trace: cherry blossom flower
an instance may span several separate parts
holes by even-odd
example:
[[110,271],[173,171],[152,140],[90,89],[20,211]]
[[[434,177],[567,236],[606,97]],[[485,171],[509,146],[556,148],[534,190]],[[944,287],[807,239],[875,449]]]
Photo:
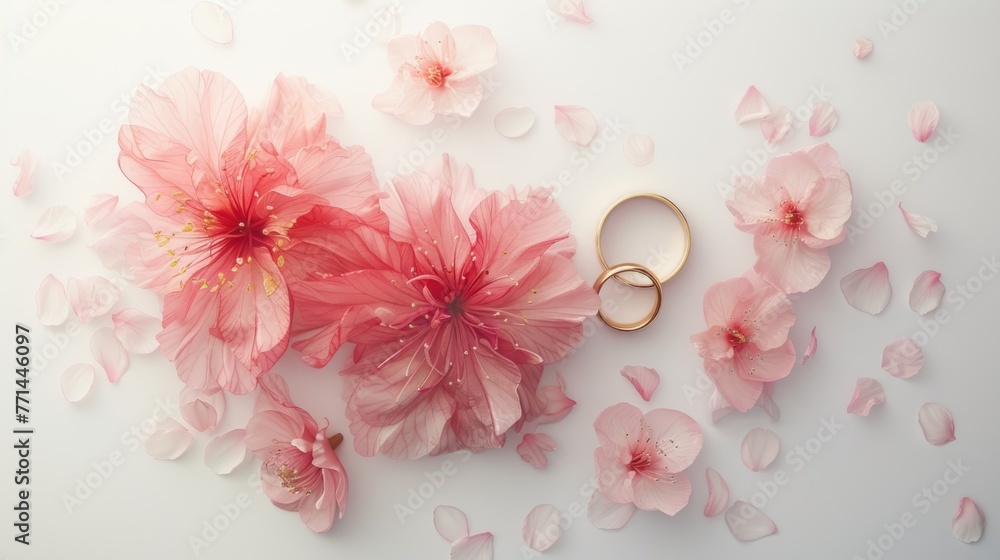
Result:
[[260,472],[262,488],[273,504],[282,509],[298,512],[303,522],[315,532],[327,532],[336,520],[342,518],[348,494],[348,481],[346,472],[335,450],[344,437],[340,434],[327,438],[328,420],[318,422],[308,413],[292,403],[287,386],[282,378],[272,372],[261,377],[254,412],[246,427],[246,447],[263,461]]
[[477,25],[463,25],[450,29],[444,23],[434,22],[419,35],[397,36],[390,40],[388,46],[388,59],[397,75],[388,90],[375,96],[372,106],[409,124],[422,125],[431,122],[435,115],[457,115],[468,117],[476,110],[484,95],[484,88],[477,75],[498,64],[497,45],[489,28]]
[[827,274],[831,264],[827,248],[842,242],[846,236],[846,223],[851,215],[852,189],[848,174],[841,169],[837,152],[825,142],[772,158],[762,176],[742,179],[736,185],[734,198],[727,201],[727,206],[735,217],[735,225],[740,230],[754,235],[754,249],[757,257],[753,269],[765,280],[786,293],[805,292],[817,286]]

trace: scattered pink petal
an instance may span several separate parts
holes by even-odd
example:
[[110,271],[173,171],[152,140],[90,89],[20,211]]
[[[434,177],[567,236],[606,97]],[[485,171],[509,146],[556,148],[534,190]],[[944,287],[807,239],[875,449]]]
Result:
[[561,375],[556,373],[557,385],[549,385],[538,388],[539,397],[543,405],[543,409],[542,414],[535,420],[539,424],[545,424],[557,422],[566,416],[572,409],[577,402],[565,396],[565,383]]
[[138,309],[127,308],[112,314],[112,320],[114,325],[115,333],[128,352],[139,354],[148,354],[157,349],[159,345],[156,336],[162,329],[160,319],[148,315]]
[[958,509],[952,520],[952,530],[955,537],[965,543],[972,543],[980,540],[984,531],[985,523],[985,517],[983,512],[977,504],[971,499],[967,497],[964,497],[960,500]]
[[719,473],[714,469],[710,467],[706,469],[706,475],[708,487],[708,499],[704,511],[705,517],[715,517],[724,511],[728,505],[730,493],[727,483]]
[[803,365],[810,359],[814,356],[818,346],[816,335],[816,327],[814,326],[811,331],[810,336],[810,340],[801,360],[800,365]]
[[773,521],[751,504],[743,501],[736,501],[725,514],[725,518],[731,532],[739,541],[753,541],[775,533],[777,529]]
[[589,24],[593,21],[585,12],[583,0],[547,0],[548,8],[554,13],[568,20],[577,22],[583,24]]
[[112,213],[115,209],[119,200],[118,196],[105,193],[101,193],[93,195],[89,198],[88,203],[84,210],[84,219],[88,227],[92,227],[97,223]]
[[910,292],[909,303],[911,309],[921,315],[925,315],[939,306],[945,294],[946,290],[943,284],[940,280],[941,275],[938,271],[928,270],[922,272],[915,280],[913,287]]
[[220,388],[211,393],[207,393],[195,388],[186,387],[181,390],[179,399],[181,417],[194,429],[200,432],[204,432],[215,428],[223,416],[225,409],[225,394]]
[[243,463],[247,457],[246,434],[246,429],[234,429],[222,435],[215,437],[206,445],[204,461],[216,474],[221,475],[229,474]]
[[70,305],[77,317],[80,323],[88,323],[91,319],[105,315],[117,303],[120,296],[120,289],[104,277],[95,276],[84,280],[73,277],[68,278],[66,289],[66,295]]
[[68,206],[60,205],[55,205],[44,210],[37,221],[31,237],[36,239],[53,243],[59,243],[71,238],[76,229],[77,223],[76,217]]
[[91,337],[90,345],[93,358],[104,370],[110,382],[117,382],[129,367],[129,355],[110,327],[104,327],[95,331]]
[[32,178],[37,162],[37,156],[32,152],[28,150],[24,150],[17,156],[11,160],[11,165],[20,167],[20,171],[13,185],[13,193],[15,197],[21,197],[29,195],[33,192]]
[[925,216],[909,213],[903,208],[900,202],[899,207],[908,226],[916,233],[922,237],[926,238],[931,232],[935,232],[939,229],[934,219]]
[[611,500],[599,491],[595,490],[592,495],[588,504],[587,517],[596,528],[612,530],[623,527],[630,519],[636,510],[634,503],[618,503]]
[[494,558],[493,533],[486,532],[464,538],[454,543],[451,550],[451,560],[491,560]]
[[853,396],[847,408],[847,412],[861,416],[867,416],[875,405],[883,404],[885,400],[884,390],[879,382],[873,378],[859,377],[856,386]]
[[854,56],[858,59],[865,59],[872,53],[874,46],[873,42],[870,39],[863,37],[856,39],[853,48]]
[[193,6],[191,14],[191,21],[194,28],[206,38],[217,43],[226,44],[233,40],[233,23],[230,13],[223,7],[213,2],[205,1],[200,1]]
[[181,456],[190,446],[193,440],[192,434],[177,421],[167,418],[157,424],[156,428],[144,445],[148,455],[154,458],[164,460],[174,460]]
[[756,87],[751,85],[746,91],[740,100],[734,113],[735,120],[739,124],[761,119],[771,114],[771,111],[762,95]]
[[791,128],[793,120],[792,112],[786,107],[782,106],[760,120],[761,131],[766,142],[771,143],[780,142],[787,134]]
[[582,146],[586,146],[590,144],[597,132],[597,123],[592,113],[587,109],[581,106],[565,106],[555,105],[555,126],[559,133],[567,140]]
[[918,412],[918,421],[924,434],[926,440],[933,445],[943,445],[956,439],[954,422],[951,413],[943,405],[936,403],[928,402],[921,406]]
[[627,366],[621,371],[621,375],[627,379],[635,388],[645,401],[649,402],[653,394],[658,387],[660,382],[660,375],[653,369],[641,366]]
[[840,284],[842,292],[850,305],[859,310],[874,315],[884,311],[891,297],[892,291],[888,276],[887,266],[881,261],[871,267],[857,270],[843,277]]
[[629,162],[638,167],[642,167],[652,162],[654,154],[654,144],[652,139],[647,135],[636,133],[632,133],[626,139],[624,145],[624,153]]
[[924,360],[921,348],[913,338],[902,338],[887,345],[883,351],[882,362],[882,368],[892,376],[904,379],[912,377],[918,373],[922,367]]
[[93,385],[95,377],[95,368],[88,364],[77,363],[71,366],[65,370],[60,379],[60,385],[65,399],[69,402],[74,403],[79,401],[85,397],[90,391]]
[[776,433],[769,429],[761,428],[753,428],[744,438],[741,445],[741,458],[744,464],[752,471],[757,472],[769,466],[777,456],[780,448],[780,442]]
[[527,433],[523,435],[521,443],[516,448],[517,452],[525,462],[527,462],[537,469],[542,469],[547,466],[548,460],[546,453],[557,449],[555,440],[550,435],[539,433]]
[[433,513],[434,525],[438,532],[444,539],[450,543],[454,543],[462,539],[469,537],[469,529],[468,520],[466,514],[456,507],[444,505],[440,505],[435,508]]
[[49,274],[42,281],[35,295],[36,307],[39,323],[45,326],[57,326],[63,324],[68,316],[69,310],[69,305],[63,285],[54,275]]
[[520,137],[527,133],[533,126],[535,121],[535,114],[533,110],[527,107],[511,107],[502,110],[497,114],[494,120],[494,124],[497,132],[506,137],[511,138],[515,138]]
[[932,101],[922,101],[914,104],[911,108],[909,114],[909,124],[914,138],[923,143],[932,135],[938,123],[940,114],[937,106]]
[[826,135],[836,127],[838,120],[838,116],[832,104],[827,101],[819,101],[813,107],[813,112],[809,122],[809,135],[815,137],[820,137]]
[[550,504],[542,504],[533,508],[524,521],[522,528],[522,538],[526,545],[533,550],[544,551],[551,547],[561,537],[560,516],[560,511],[554,506]]

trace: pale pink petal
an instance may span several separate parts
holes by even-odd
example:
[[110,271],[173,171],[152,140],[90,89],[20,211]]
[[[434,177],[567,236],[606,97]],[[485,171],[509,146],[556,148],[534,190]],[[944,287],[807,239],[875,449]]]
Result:
[[554,506],[550,504],[541,504],[531,510],[525,520],[522,527],[522,539],[528,547],[537,551],[544,551],[551,547],[561,537],[560,516],[560,511]]
[[45,326],[57,326],[65,322],[70,308],[63,285],[54,275],[50,274],[44,278],[35,295],[36,307],[39,323]]
[[793,116],[791,111],[786,107],[783,106],[761,119],[760,124],[762,134],[766,142],[771,143],[780,142],[787,134],[791,128],[793,121]]
[[956,439],[954,422],[950,411],[942,405],[937,403],[929,402],[921,406],[918,412],[918,421],[923,432],[926,440],[933,445],[943,445]]
[[106,278],[98,276],[94,276],[87,279],[69,278],[66,285],[66,295],[69,303],[80,323],[88,323],[91,319],[105,315],[118,302],[121,292],[119,288]]
[[55,243],[63,242],[70,238],[76,230],[77,224],[77,218],[68,206],[56,205],[46,209],[39,217],[30,237],[40,240]]
[[512,107],[502,110],[497,114],[494,120],[494,124],[497,132],[506,137],[511,138],[516,138],[524,135],[533,127],[535,120],[535,115],[533,110],[528,107]]
[[139,354],[148,354],[157,349],[159,344],[155,336],[162,330],[160,319],[148,315],[138,309],[127,308],[112,314],[112,321],[114,325],[115,333],[127,351]]
[[847,408],[847,412],[861,416],[867,416],[870,412],[873,406],[883,404],[885,400],[884,390],[879,382],[873,378],[859,377],[857,381],[856,388],[849,404]]
[[644,134],[634,133],[629,135],[626,139],[623,147],[625,155],[629,162],[638,167],[646,166],[653,160],[654,152],[654,144],[652,139]]
[[804,365],[807,361],[813,357],[816,351],[818,346],[818,342],[816,336],[816,327],[814,326],[811,331],[810,336],[810,340],[804,353],[801,359],[800,365]]
[[95,377],[95,368],[88,364],[74,364],[65,370],[60,379],[60,385],[65,399],[69,402],[77,402],[84,398],[91,390]]
[[128,369],[129,365],[129,355],[110,327],[104,327],[95,331],[91,337],[90,345],[93,358],[104,370],[110,382],[117,382]]
[[547,465],[548,459],[546,453],[556,450],[557,448],[555,440],[550,435],[539,433],[525,433],[521,442],[516,448],[516,450],[523,460],[527,462],[537,469],[544,469]]
[[555,125],[558,132],[567,140],[582,146],[586,146],[590,144],[597,132],[597,123],[592,113],[587,109],[581,106],[565,106],[555,105]]
[[938,123],[940,114],[937,106],[932,101],[922,101],[914,104],[911,108],[909,114],[909,124],[914,138],[920,142],[925,142],[933,133]]
[[217,43],[226,44],[233,40],[233,23],[230,13],[223,7],[213,2],[207,1],[200,1],[193,6],[191,14],[191,22],[195,29],[206,38]]
[[853,53],[856,58],[861,59],[865,59],[872,53],[874,46],[873,42],[870,39],[863,37],[856,39],[853,48]]
[[466,514],[456,507],[444,505],[440,505],[434,508],[433,516],[434,524],[437,531],[444,539],[450,543],[454,543],[462,539],[469,537],[469,529],[468,520]]
[[938,271],[928,270],[922,272],[915,280],[913,287],[910,292],[909,303],[911,309],[921,315],[925,315],[939,306],[945,294],[946,290],[940,279],[941,275]]
[[624,377],[633,385],[640,395],[645,401],[649,402],[653,394],[658,387],[660,382],[660,375],[653,369],[640,366],[627,366],[621,370],[621,375]]
[[832,104],[827,101],[819,101],[813,107],[813,112],[809,122],[809,135],[815,137],[820,137],[826,135],[836,127],[838,120],[838,116]]
[[771,114],[771,111],[762,95],[756,87],[751,84],[740,100],[734,113],[735,120],[739,124],[761,119]]
[[547,0],[548,7],[554,13],[568,20],[574,21],[583,24],[589,24],[593,21],[585,12],[583,0]]
[[708,487],[708,499],[704,511],[705,517],[715,517],[724,511],[728,505],[730,493],[727,483],[719,473],[714,469],[710,467],[706,469],[706,475]]
[[938,228],[936,221],[928,217],[908,212],[903,208],[900,202],[898,206],[902,213],[905,221],[912,231],[925,238],[932,232],[936,232]]
[[177,421],[168,418],[157,424],[156,428],[145,443],[146,452],[153,458],[164,460],[174,460],[181,456],[190,446],[193,440],[193,435]]
[[545,424],[557,422],[569,414],[576,403],[565,394],[565,384],[560,374],[557,373],[557,385],[550,385],[538,388],[539,397],[542,402],[542,412],[536,420],[537,424]]
[[874,315],[883,311],[888,304],[891,297],[892,291],[888,276],[887,266],[881,261],[871,267],[857,270],[844,276],[840,283],[842,292],[850,305],[859,310]]
[[902,338],[887,345],[883,351],[881,368],[895,377],[906,379],[918,374],[923,365],[924,360],[921,348],[913,338]]
[[247,456],[246,435],[245,429],[234,429],[209,441],[205,449],[204,462],[217,474],[222,475],[229,474],[243,463]]
[[757,472],[769,466],[777,456],[780,448],[780,442],[776,433],[771,430],[762,428],[755,428],[744,436],[741,446],[741,458],[744,464],[752,471]]
[[637,509],[633,503],[618,503],[611,500],[599,491],[595,490],[592,495],[588,504],[587,517],[595,527],[603,529],[617,529],[622,527],[626,524]]
[[773,521],[766,515],[751,504],[743,501],[737,501],[726,511],[725,518],[728,526],[733,535],[740,541],[753,541],[775,533],[777,528]]
[[494,558],[493,533],[486,532],[464,538],[454,543],[451,550],[451,560],[491,560]]
[[20,167],[19,173],[13,184],[13,193],[15,197],[21,197],[29,195],[33,192],[32,179],[37,162],[37,156],[32,152],[28,150],[24,150],[17,156],[11,160],[11,165]]
[[225,393],[220,388],[210,392],[206,392],[190,387],[184,387],[179,395],[181,417],[195,430],[202,432],[215,428],[223,416],[225,409]]
[[979,506],[971,499],[967,497],[963,497],[959,503],[958,509],[952,520],[952,530],[955,537],[965,543],[972,543],[980,540],[984,531],[985,523],[985,517],[983,512]]
[[772,422],[777,422],[780,418],[780,409],[772,397],[774,384],[773,382],[764,382],[761,394],[755,406],[756,406],[764,410],[768,415]]
[[89,199],[84,211],[84,219],[88,227],[92,227],[97,223],[112,213],[115,209],[119,200],[118,196],[105,193],[92,195]]

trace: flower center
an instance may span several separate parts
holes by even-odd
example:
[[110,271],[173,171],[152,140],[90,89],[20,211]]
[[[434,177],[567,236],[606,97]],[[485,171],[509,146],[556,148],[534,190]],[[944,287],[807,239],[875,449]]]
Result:
[[424,68],[424,80],[430,87],[439,87],[443,85],[447,76],[451,72],[448,72],[439,65],[435,64]]
[[804,218],[801,212],[797,208],[793,202],[789,201],[785,201],[781,205],[782,220],[787,225],[795,227],[804,223]]
[[462,315],[464,311],[462,305],[461,297],[457,293],[449,302],[447,306],[447,310],[449,315],[456,317]]
[[629,466],[631,470],[640,471],[649,467],[652,463],[652,458],[648,449],[644,449],[633,453],[632,461]]
[[734,328],[728,328],[727,331],[728,341],[731,346],[738,346],[747,343],[747,337],[743,333],[738,330]]

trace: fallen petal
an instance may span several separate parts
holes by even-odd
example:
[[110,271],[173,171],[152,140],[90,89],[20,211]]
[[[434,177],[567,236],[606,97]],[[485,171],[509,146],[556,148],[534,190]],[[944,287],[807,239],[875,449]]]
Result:
[[771,430],[763,428],[753,428],[744,438],[741,445],[741,458],[744,464],[752,471],[757,472],[769,466],[777,456],[780,448],[780,442],[776,433]]
[[88,364],[74,364],[65,370],[60,379],[60,385],[65,399],[69,402],[77,402],[84,398],[91,391],[95,377],[95,368]]
[[938,227],[935,220],[925,216],[909,213],[903,208],[900,202],[898,206],[901,211],[906,222],[913,231],[922,237],[926,238],[929,233],[938,231]]
[[91,319],[105,315],[117,303],[120,296],[120,289],[104,277],[96,276],[84,280],[72,277],[67,280],[66,293],[69,303],[80,323],[88,323]]
[[527,462],[537,469],[544,469],[547,465],[548,459],[546,453],[557,449],[555,440],[550,435],[539,433],[525,433],[521,442],[516,448],[517,452],[525,462]]
[[58,205],[47,208],[42,212],[37,221],[31,237],[36,239],[53,243],[63,242],[70,238],[76,230],[77,222],[76,217],[68,206]]
[[29,195],[33,192],[33,186],[31,182],[37,162],[37,156],[32,152],[28,150],[24,150],[17,156],[11,160],[11,165],[20,167],[20,171],[13,184],[13,193],[15,197],[21,197]]
[[756,87],[751,85],[746,91],[740,100],[734,113],[735,120],[739,124],[761,119],[771,114],[771,111],[762,95]]
[[809,343],[802,357],[800,365],[804,365],[807,361],[813,357],[817,349],[818,344],[816,336],[816,327],[814,326],[811,331]]
[[593,21],[585,12],[583,0],[547,0],[548,8],[554,13],[566,19],[587,25]]
[[112,213],[115,209],[119,200],[118,196],[105,193],[92,195],[89,199],[84,211],[85,222],[88,227],[92,227],[97,223]]
[[726,511],[725,518],[731,532],[739,541],[753,541],[775,533],[777,530],[776,526],[770,518],[751,504],[743,501],[737,501]]
[[535,121],[535,115],[532,109],[525,107],[511,107],[500,111],[496,116],[494,122],[497,132],[506,137],[511,138],[521,137],[525,134],[532,128]]
[[581,106],[563,106],[555,105],[555,125],[558,132],[567,140],[582,146],[586,146],[590,144],[597,132],[597,123],[592,113],[587,109]]
[[922,405],[918,412],[918,421],[924,434],[926,440],[933,445],[943,445],[956,439],[954,422],[951,413],[941,404],[928,402]]
[[856,388],[849,404],[847,408],[847,412],[861,416],[867,416],[870,412],[873,406],[883,404],[885,400],[884,390],[879,382],[873,378],[859,377],[857,381]]
[[444,539],[450,543],[454,543],[469,536],[469,528],[467,516],[464,512],[453,506],[440,505],[435,508],[433,513],[434,525],[438,532]]
[[159,423],[144,445],[148,455],[154,458],[164,460],[173,460],[181,456],[190,446],[193,440],[192,434],[180,424],[172,419],[168,418]]
[[492,533],[486,532],[461,539],[452,545],[451,554],[451,560],[492,560],[494,556],[493,537]]
[[640,366],[627,366],[621,371],[621,375],[627,379],[634,387],[645,401],[649,402],[652,395],[658,387],[660,382],[660,375],[653,369]]
[[628,136],[624,144],[624,153],[629,162],[638,167],[646,166],[653,160],[654,152],[654,144],[651,138],[645,134],[633,133]]
[[762,392],[755,406],[756,406],[764,410],[769,416],[772,422],[777,422],[780,418],[781,413],[778,405],[774,402],[772,397],[773,393],[774,382],[764,382]]
[[636,506],[632,503],[621,503],[613,502],[600,492],[595,489],[588,504],[587,517],[596,528],[611,530],[621,528],[627,523],[636,510]]
[[522,528],[522,539],[528,547],[537,551],[544,551],[551,547],[561,536],[560,517],[560,511],[554,506],[550,504],[542,504],[533,508],[524,521]]
[[210,393],[186,386],[180,393],[179,400],[181,417],[194,429],[200,432],[204,432],[215,428],[223,416],[225,409],[225,394],[220,388]]
[[928,270],[922,272],[915,280],[913,287],[910,292],[909,303],[911,309],[921,315],[925,315],[939,306],[945,294],[946,290],[940,279],[941,275],[938,271]]
[[786,107],[782,106],[760,120],[761,131],[766,142],[771,143],[775,143],[780,141],[785,138],[791,127],[793,120],[792,112]]
[[708,499],[704,511],[705,517],[715,517],[724,511],[728,505],[730,493],[727,483],[719,473],[714,469],[710,467],[706,469],[706,475],[708,486]]
[[198,32],[208,39],[217,43],[226,44],[233,40],[233,23],[230,13],[220,5],[207,1],[200,1],[193,6],[191,14],[191,23]]
[[63,324],[68,316],[70,308],[63,285],[54,275],[50,274],[44,278],[35,295],[36,307],[39,323],[45,326],[57,326]]
[[129,365],[129,355],[110,327],[104,327],[95,331],[91,337],[90,345],[93,358],[104,370],[110,382],[117,382],[128,369]]
[[882,362],[882,369],[888,372],[892,376],[904,379],[910,378],[919,373],[924,361],[921,348],[913,338],[902,338],[887,345],[883,351]]
[[857,270],[843,277],[840,284],[842,292],[850,305],[859,310],[874,315],[884,311],[891,297],[892,292],[886,265],[880,261],[871,267]]
[[922,101],[914,104],[911,108],[909,114],[909,122],[912,134],[920,142],[925,142],[933,133],[938,123],[940,114],[937,106],[932,101]]
[[206,445],[204,461],[216,474],[221,475],[229,474],[243,463],[247,454],[247,447],[245,441],[246,429],[234,429],[222,435],[215,437]]
[[863,37],[857,39],[854,44],[853,49],[854,56],[858,59],[865,59],[872,53],[874,46],[873,42],[867,38]]
[[114,325],[115,333],[127,351],[139,354],[148,354],[157,349],[159,345],[156,336],[162,329],[160,319],[151,316],[137,309],[127,308],[112,314],[112,321]]
[[826,135],[836,127],[838,120],[838,116],[832,104],[827,101],[820,101],[815,104],[813,108],[813,112],[809,122],[810,136],[819,137]]
[[981,539],[985,525],[985,517],[983,512],[973,500],[967,497],[964,497],[960,500],[958,509],[952,520],[952,529],[954,536],[962,542],[969,543],[977,542]]
[[538,391],[539,398],[542,402],[543,409],[542,414],[535,420],[539,424],[556,423],[570,413],[576,402],[565,395],[565,384],[561,375],[557,373],[557,385],[551,385],[540,387]]

